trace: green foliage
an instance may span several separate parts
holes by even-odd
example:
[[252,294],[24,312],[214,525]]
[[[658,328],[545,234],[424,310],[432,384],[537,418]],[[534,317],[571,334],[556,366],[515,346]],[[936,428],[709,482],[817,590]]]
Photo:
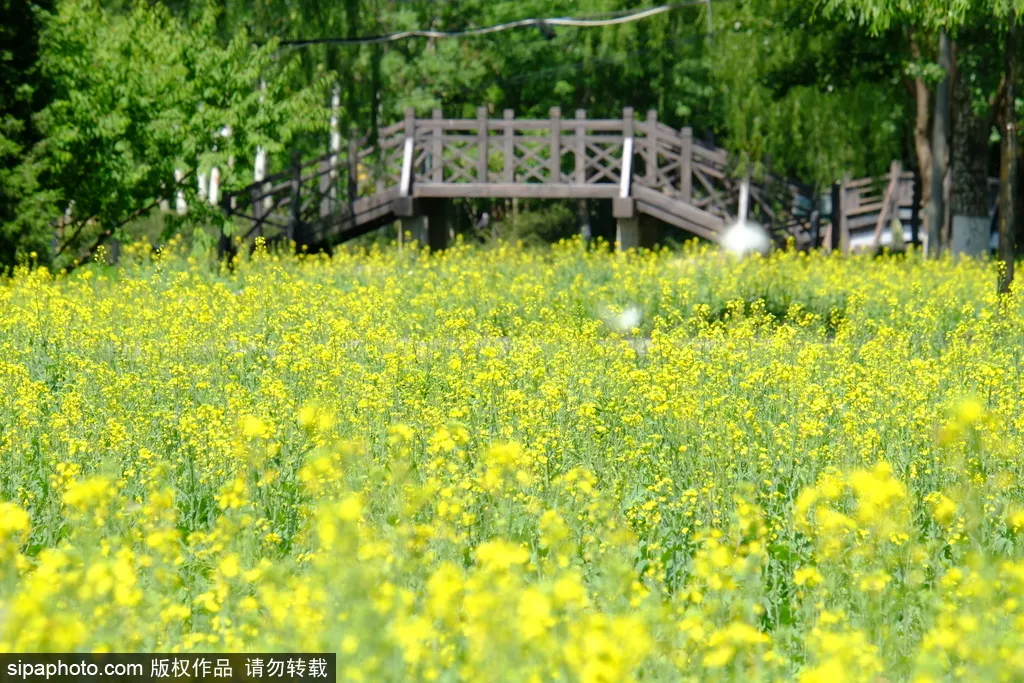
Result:
[[892,158],[899,157],[907,119],[903,92],[898,80],[901,64],[900,42],[892,37],[872,38],[854,25],[815,13],[815,3],[804,0],[752,0],[721,9],[718,14],[723,29],[715,37],[714,69],[722,99],[723,131],[727,146],[739,155],[741,167],[750,163],[755,176],[765,170],[761,164],[770,157],[773,171],[821,185],[830,184],[847,172],[857,175],[881,173]]
[[892,26],[910,26],[921,27],[931,30],[944,29],[952,31],[975,22],[984,17],[995,17],[1005,21],[1013,11],[1019,14],[1024,7],[1023,0],[825,0],[825,10],[850,21],[855,21],[876,33],[887,31]]
[[577,215],[566,203],[548,203],[519,212],[515,215],[508,214],[494,225],[493,234],[501,240],[511,242],[519,242],[529,245],[538,245],[572,237],[577,231]]
[[[207,223],[220,218],[216,209],[196,200],[195,173],[215,165],[222,169],[222,187],[229,188],[249,181],[243,170],[259,144],[272,151],[282,149],[298,131],[322,127],[317,86],[294,89],[290,67],[275,64],[276,44],[254,46],[245,30],[223,43],[217,39],[216,13],[208,8],[192,26],[185,26],[164,7],[138,3],[125,13],[114,13],[91,1],[69,0],[48,16],[41,37],[40,72],[52,88],[52,100],[34,117],[42,138],[29,153],[29,163],[40,169],[39,182],[46,195],[47,218],[54,221],[68,204],[73,206],[71,224],[65,228],[66,239],[58,251],[73,257],[86,238],[101,242],[131,219],[152,209],[159,198],[173,197],[176,168],[186,173],[181,186],[190,205],[189,223]],[[30,194],[28,201],[40,204],[38,196]],[[261,79],[267,83],[265,90],[258,88]],[[227,125],[230,136],[220,133]]]
[[38,34],[40,26],[40,5],[26,0],[1,0],[0,5],[0,272],[18,262],[30,259],[32,252],[44,256],[48,250],[50,231],[40,226],[38,203],[21,205],[21,198],[38,194],[38,165],[26,163],[26,152],[39,137],[30,117],[47,97],[45,83],[40,83],[35,66],[38,55]]

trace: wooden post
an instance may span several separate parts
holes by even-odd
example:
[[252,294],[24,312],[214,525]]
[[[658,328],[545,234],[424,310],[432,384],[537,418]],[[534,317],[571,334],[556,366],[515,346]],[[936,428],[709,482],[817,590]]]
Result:
[[450,218],[449,211],[450,201],[442,199],[433,199],[423,202],[426,219],[425,231],[420,233],[424,246],[428,246],[433,252],[447,248],[449,232],[447,224]]
[[253,238],[263,236],[263,227],[267,216],[269,212],[264,208],[266,204],[267,198],[262,197],[265,191],[266,185],[258,185],[251,188],[250,202],[253,209],[256,220],[251,232]]
[[[219,236],[217,250],[219,259],[228,261],[235,256],[236,251],[232,242],[232,238],[225,233],[222,228]],[[222,211],[229,212],[230,206],[230,201],[225,198],[221,205]]]
[[347,160],[348,174],[348,193],[350,206],[353,205],[358,197],[358,131],[354,124],[350,129],[350,134],[348,144],[348,156]]
[[487,107],[482,106],[477,108],[477,131],[478,147],[477,170],[477,181],[480,183],[488,183],[488,112]]
[[615,245],[616,251],[626,251],[630,249],[635,249],[641,247],[640,222],[638,215],[631,217],[623,217],[617,218],[616,229],[616,241]]
[[229,260],[232,256],[232,247],[231,238],[221,229],[217,244],[218,260]]
[[663,239],[663,228],[664,224],[660,221],[648,215],[638,215],[639,223],[639,238],[640,246],[645,248],[652,249],[656,247]]
[[880,246],[882,232],[886,224],[886,219],[896,215],[894,206],[898,206],[899,185],[901,172],[900,162],[893,160],[890,166],[889,181],[884,195],[881,209],[876,224],[872,242],[872,248],[876,249]]
[[560,138],[561,130],[561,115],[559,107],[552,107],[550,111],[550,132],[551,140],[550,144],[549,173],[550,177],[549,182],[557,184],[561,182],[561,142]]
[[912,202],[911,231],[911,242],[915,247],[920,246],[920,207],[922,199],[922,181],[919,168],[915,168],[914,171]]
[[427,246],[429,242],[427,222],[427,216],[422,214],[406,217],[400,219],[401,225],[400,230],[399,247],[404,246],[404,234],[408,234],[412,240],[419,242],[422,246]]
[[832,189],[832,200],[831,223],[827,248],[828,252],[832,252],[839,248],[840,244],[840,236],[843,210],[842,206],[843,198],[843,184],[838,182],[833,184]]
[[436,183],[443,183],[443,132],[440,123],[442,116],[442,109],[433,109],[432,116],[434,127],[432,139],[431,156],[431,180]]
[[[850,253],[850,237],[848,220],[845,208],[840,214],[839,248],[842,254],[846,255]],[[848,185],[851,179],[849,173],[844,175],[841,189],[842,197],[841,206],[845,207],[849,198],[849,192]]]
[[505,109],[503,113],[503,117],[506,123],[503,135],[503,182],[508,183],[514,182],[515,153],[514,148],[514,131],[511,123],[514,119],[514,111],[511,109]]
[[901,198],[904,192],[904,187],[903,180],[904,172],[902,164],[899,160],[893,163],[893,168],[896,178],[894,185],[894,192],[889,204],[890,224],[890,228],[893,221],[897,221],[903,222],[900,218],[900,212]]
[[321,220],[331,215],[332,210],[331,193],[331,178],[332,170],[330,164],[330,159],[324,159],[317,163],[318,181],[319,207],[319,213]]
[[811,249],[815,249],[821,246],[821,237],[820,214],[820,193],[817,185],[815,185],[812,191],[813,202],[811,208],[810,218],[811,228]]
[[681,132],[682,136],[681,141],[681,151],[679,163],[680,173],[680,194],[683,201],[689,203],[692,201],[692,171],[693,149],[693,132],[691,127],[684,127]]
[[645,165],[644,176],[644,180],[651,186],[655,185],[657,178],[657,110],[651,109],[647,112],[646,131],[644,142],[644,161]]
[[583,122],[586,118],[586,111],[583,109],[576,109],[575,116],[577,121],[574,133],[574,159],[575,163],[574,182],[579,185],[586,185],[586,129]]

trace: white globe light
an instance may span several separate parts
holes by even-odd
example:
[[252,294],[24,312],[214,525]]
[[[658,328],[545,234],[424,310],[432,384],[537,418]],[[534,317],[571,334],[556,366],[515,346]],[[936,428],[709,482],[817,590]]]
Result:
[[615,322],[615,327],[622,332],[627,332],[639,326],[642,320],[642,312],[637,306],[630,306],[620,313]]
[[721,246],[727,251],[741,257],[755,252],[763,254],[767,254],[771,246],[771,240],[767,231],[759,224],[748,221],[738,221],[726,229],[720,241]]

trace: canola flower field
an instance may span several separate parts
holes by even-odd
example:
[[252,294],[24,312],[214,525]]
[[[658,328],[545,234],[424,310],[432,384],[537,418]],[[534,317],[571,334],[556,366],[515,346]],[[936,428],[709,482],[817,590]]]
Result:
[[738,262],[708,250],[615,255],[571,242],[547,250],[454,248],[436,256],[409,249],[295,258],[259,250],[229,270],[203,259],[127,248],[121,269],[85,267],[66,277],[22,267],[0,289],[0,651],[337,651],[339,681],[991,681],[1024,679],[1024,300],[994,295],[995,267],[985,262],[782,254]]

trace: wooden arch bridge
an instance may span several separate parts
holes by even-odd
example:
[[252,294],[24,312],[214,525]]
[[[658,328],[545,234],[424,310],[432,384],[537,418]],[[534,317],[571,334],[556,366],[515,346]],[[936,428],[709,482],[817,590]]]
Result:
[[496,119],[482,106],[474,119],[449,119],[436,109],[430,118],[417,118],[410,109],[402,122],[380,129],[375,143],[353,131],[346,145],[323,157],[295,162],[291,168],[222,197],[222,206],[246,238],[288,239],[311,250],[326,248],[401,220],[404,232],[435,249],[446,247],[445,201],[455,198],[513,198],[606,200],[612,202],[619,248],[649,246],[663,223],[709,240],[717,240],[727,225],[741,213],[741,194],[746,194],[751,217],[768,227],[779,244],[792,238],[801,249],[828,243],[831,221],[818,221],[818,198],[810,187],[768,175],[760,182],[746,185],[734,176],[726,151],[694,139],[691,128],[676,129],[659,122],[653,110],[642,121],[627,107],[619,119],[591,119],[582,109],[566,119],[556,107],[547,119],[520,119],[509,109]]

